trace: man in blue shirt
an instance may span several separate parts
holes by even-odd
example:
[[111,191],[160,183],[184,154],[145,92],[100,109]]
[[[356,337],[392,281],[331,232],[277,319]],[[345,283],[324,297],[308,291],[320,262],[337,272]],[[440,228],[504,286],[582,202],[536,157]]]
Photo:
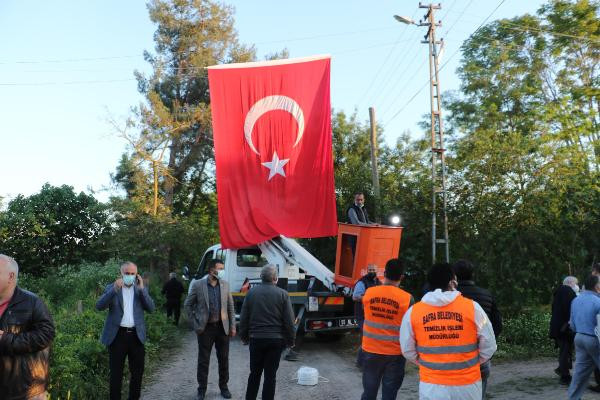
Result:
[[[367,289],[373,286],[381,285],[381,283],[377,277],[377,267],[374,263],[367,266],[367,274],[357,281],[354,287],[353,294],[355,316],[358,324],[360,333],[362,339],[362,329],[364,321],[364,314],[362,300]],[[362,364],[363,358],[362,347],[359,347],[356,364],[358,368],[362,369]]]
[[571,329],[576,332],[575,341],[576,359],[574,375],[568,390],[569,400],[580,400],[587,385],[589,378],[595,367],[600,367],[600,345],[595,333],[597,320],[597,316],[600,312],[600,277],[593,275],[589,275],[585,281],[585,290],[582,294],[572,301],[570,323]]

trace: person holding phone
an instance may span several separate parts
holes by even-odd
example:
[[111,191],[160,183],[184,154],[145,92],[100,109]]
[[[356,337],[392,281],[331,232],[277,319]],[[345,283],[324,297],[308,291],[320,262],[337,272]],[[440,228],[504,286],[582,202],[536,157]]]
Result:
[[129,395],[130,400],[140,399],[141,386],[144,368],[145,354],[144,343],[146,339],[146,330],[143,311],[152,312],[156,309],[142,278],[138,273],[137,265],[127,260],[120,267],[121,276],[112,283],[108,285],[96,305],[97,310],[101,311],[108,308],[108,313],[100,341],[109,348],[109,372],[110,400],[120,399],[125,358],[128,358],[130,374]]

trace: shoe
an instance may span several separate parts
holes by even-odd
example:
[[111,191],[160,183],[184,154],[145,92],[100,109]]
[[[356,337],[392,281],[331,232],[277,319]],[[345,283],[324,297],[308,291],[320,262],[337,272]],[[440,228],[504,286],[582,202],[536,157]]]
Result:
[[205,400],[205,398],[206,394],[204,393],[198,393],[197,398],[197,400]]
[[560,378],[560,384],[568,386],[569,385],[570,385],[572,378],[571,376],[565,376]]
[[290,351],[285,355],[284,359],[288,361],[298,361],[299,359],[298,353],[292,350],[288,350]]
[[221,390],[221,394],[223,398],[227,399],[231,399],[232,398],[232,394],[231,393],[228,389],[229,388],[222,388]]
[[600,393],[600,385],[591,385],[587,388],[590,390],[594,392]]

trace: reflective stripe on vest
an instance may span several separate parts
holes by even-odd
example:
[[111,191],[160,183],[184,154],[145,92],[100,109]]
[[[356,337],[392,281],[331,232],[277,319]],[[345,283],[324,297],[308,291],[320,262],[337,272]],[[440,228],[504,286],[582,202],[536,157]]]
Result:
[[439,307],[420,302],[414,305],[411,314],[411,324],[416,339],[420,377],[420,381],[434,384],[455,386],[468,385],[476,382],[481,379],[479,360],[477,329],[475,322],[475,307],[473,301],[459,295],[452,303]]
[[389,355],[400,355],[401,351],[399,341],[399,333],[402,319],[410,304],[411,300],[410,294],[394,286],[384,285],[369,288],[363,297],[364,316],[365,316],[362,335],[362,349],[371,353]]
[[448,346],[431,347],[421,346],[417,346],[417,352],[425,354],[449,354],[464,353],[473,351],[478,350],[478,343],[468,345]]

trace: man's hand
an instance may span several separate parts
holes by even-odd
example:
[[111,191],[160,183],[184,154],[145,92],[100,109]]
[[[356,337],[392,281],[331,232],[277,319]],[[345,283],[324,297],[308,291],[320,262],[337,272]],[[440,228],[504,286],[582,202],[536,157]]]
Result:
[[230,337],[235,337],[236,335],[236,329],[237,328],[233,327],[231,328],[229,333]]
[[0,337],[1,339],[4,333],[4,331],[0,330]]
[[123,280],[122,278],[118,278],[114,283],[114,289],[117,293],[123,286]]
[[138,274],[136,276],[136,284],[141,291],[144,287],[144,282],[142,277]]

